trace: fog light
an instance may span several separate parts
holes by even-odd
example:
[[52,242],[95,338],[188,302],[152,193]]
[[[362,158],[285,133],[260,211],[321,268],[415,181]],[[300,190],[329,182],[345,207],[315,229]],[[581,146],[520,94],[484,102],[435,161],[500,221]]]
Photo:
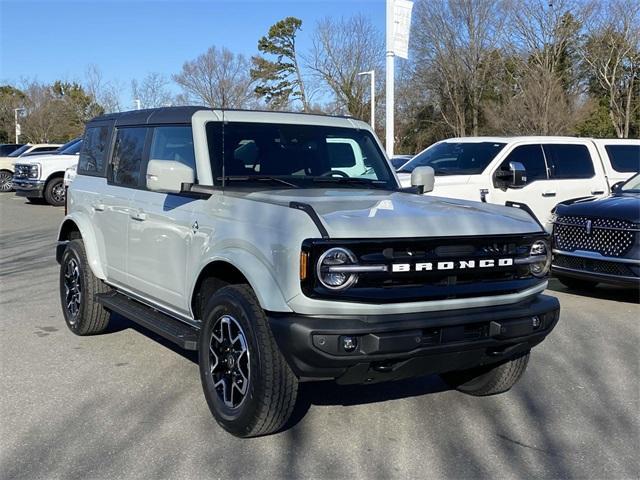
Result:
[[538,316],[534,316],[532,319],[532,325],[535,330],[541,326],[541,320]]
[[346,336],[342,338],[342,348],[343,348],[345,352],[352,352],[356,349],[357,345],[357,341],[356,337]]

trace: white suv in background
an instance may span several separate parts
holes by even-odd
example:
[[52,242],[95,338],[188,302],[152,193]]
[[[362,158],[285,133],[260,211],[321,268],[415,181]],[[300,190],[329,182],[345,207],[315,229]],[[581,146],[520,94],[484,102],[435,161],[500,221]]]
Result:
[[640,170],[640,140],[597,140],[584,138],[550,137],[473,137],[447,139],[432,145],[417,155],[399,170],[398,175],[403,186],[410,185],[410,175],[414,168],[421,166],[429,166],[435,169],[436,180],[432,194],[442,196],[501,204],[512,202],[526,205],[535,215],[540,222],[547,225],[552,209],[560,202],[580,197],[603,196],[610,193],[612,184],[628,179]]
[[20,158],[15,165],[13,180],[13,186],[16,191],[16,195],[27,197],[31,202],[35,199],[43,199],[46,203],[56,206],[65,205],[65,190],[63,179],[66,169],[77,165],[79,153],[83,141],[78,139],[69,143],[68,147],[54,154]]

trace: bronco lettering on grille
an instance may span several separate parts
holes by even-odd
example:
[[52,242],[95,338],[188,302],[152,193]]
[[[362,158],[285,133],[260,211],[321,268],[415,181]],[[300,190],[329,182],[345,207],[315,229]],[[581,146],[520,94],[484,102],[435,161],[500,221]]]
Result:
[[434,262],[414,263],[416,264],[402,263],[392,264],[392,272],[409,272],[436,271],[442,271],[459,269],[460,270],[480,268],[505,267],[512,266],[515,261],[511,258],[501,258],[496,260],[494,259],[468,260]]

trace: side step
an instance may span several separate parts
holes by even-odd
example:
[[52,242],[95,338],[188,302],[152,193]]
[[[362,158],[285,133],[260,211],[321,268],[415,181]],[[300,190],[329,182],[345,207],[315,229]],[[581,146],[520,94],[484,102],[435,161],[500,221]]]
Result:
[[141,303],[131,299],[120,293],[116,292],[100,294],[95,295],[95,300],[106,308],[123,316],[174,343],[186,350],[197,350],[198,340],[198,330],[184,323]]

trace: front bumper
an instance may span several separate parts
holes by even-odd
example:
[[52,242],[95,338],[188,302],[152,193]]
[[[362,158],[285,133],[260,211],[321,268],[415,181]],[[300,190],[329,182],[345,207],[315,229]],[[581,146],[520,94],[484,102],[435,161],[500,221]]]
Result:
[[554,257],[552,263],[552,273],[559,275],[590,281],[615,285],[640,287],[640,260],[626,257],[606,257],[586,251],[578,253],[554,250]]
[[[334,379],[342,384],[371,383],[463,369],[504,361],[527,351],[542,341],[556,325],[559,317],[559,303],[556,298],[542,295],[514,304],[479,308],[405,314],[379,315],[308,316],[283,313],[268,313],[268,319],[278,345],[294,372],[302,381]],[[345,336],[355,341],[356,348],[351,353],[344,350]]]
[[13,178],[13,187],[15,190],[17,196],[21,196],[33,198],[40,198],[43,196],[43,192],[45,183],[44,181],[38,180],[19,179]]

